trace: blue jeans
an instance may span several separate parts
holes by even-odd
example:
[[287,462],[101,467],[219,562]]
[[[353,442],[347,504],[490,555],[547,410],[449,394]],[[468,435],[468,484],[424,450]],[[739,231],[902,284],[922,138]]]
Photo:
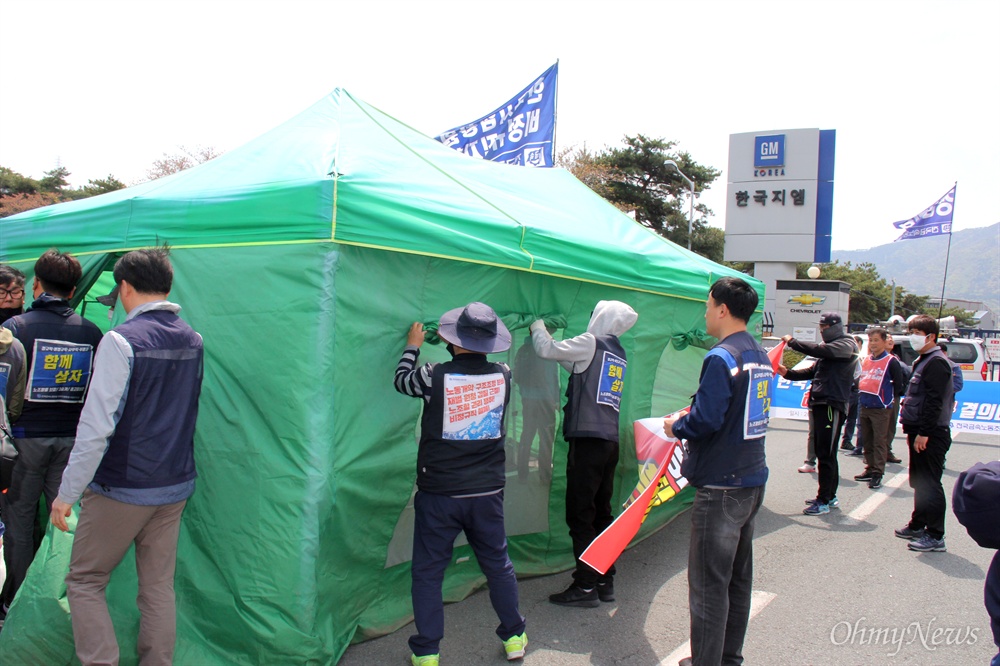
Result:
[[764,486],[720,489],[698,487],[693,505],[688,577],[691,624],[691,650],[693,665],[743,664],[742,649],[749,618],[753,577],[753,562],[752,543],[755,519],[764,497]]
[[417,491],[414,502],[415,516],[413,544],[411,595],[417,633],[409,638],[409,644],[413,653],[419,656],[439,653],[439,645],[444,633],[444,620],[442,587],[445,569],[451,561],[455,538],[463,531],[487,580],[492,605],[501,622],[496,631],[502,641],[524,633],[526,623],[518,608],[518,590],[515,572],[508,556],[503,513],[503,492],[480,497],[457,498]]

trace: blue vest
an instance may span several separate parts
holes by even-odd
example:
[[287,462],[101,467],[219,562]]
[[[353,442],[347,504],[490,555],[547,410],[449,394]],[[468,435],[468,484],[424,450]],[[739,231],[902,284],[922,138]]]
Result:
[[[764,433],[767,427],[770,402],[774,384],[772,367],[766,353],[747,332],[730,335],[708,352],[725,360],[731,374],[731,396],[722,427],[706,439],[690,442],[680,470],[693,486],[755,487],[765,484],[768,474],[766,465]],[[754,413],[747,414],[748,404]]]
[[203,344],[200,336],[175,314],[165,310],[152,310],[141,314],[113,329],[128,341],[134,354],[124,408],[106,452],[93,480],[100,485],[123,488],[162,488],[182,483],[196,477],[193,449],[193,439],[203,372]]
[[502,489],[505,484],[505,453],[504,449],[506,408],[511,396],[511,372],[505,364],[491,363],[482,354],[459,354],[451,361],[435,365],[432,372],[431,397],[424,409],[417,459],[417,484],[420,491],[451,496],[482,493]]
[[[93,354],[103,335],[97,326],[74,312],[65,301],[47,295],[36,300],[28,311],[5,322],[5,326],[13,331],[25,349],[26,395],[21,415],[13,425],[13,436],[26,438],[47,437],[74,437],[84,402],[85,392],[91,376]],[[64,375],[63,380],[71,378],[74,372],[80,372],[79,379],[62,383],[63,387],[76,384],[76,391],[70,395],[60,388],[60,375]],[[71,355],[58,347],[77,348]],[[32,371],[36,360],[40,364],[32,377]],[[45,356],[56,359],[54,363],[47,363]],[[52,388],[62,392],[52,393],[46,395]],[[31,400],[32,395],[38,396],[41,400]],[[40,350],[36,359],[36,345]],[[45,352],[51,346],[55,351]]]
[[564,410],[563,432],[566,439],[577,438],[595,438],[615,442],[619,442],[619,413],[627,363],[624,349],[616,335],[596,336],[596,350],[590,365],[583,373],[571,373],[566,394],[567,400]]

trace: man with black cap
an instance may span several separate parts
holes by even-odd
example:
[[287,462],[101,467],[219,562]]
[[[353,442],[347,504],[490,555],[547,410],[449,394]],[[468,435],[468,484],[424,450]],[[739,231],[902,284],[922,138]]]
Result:
[[527,642],[525,618],[519,613],[517,580],[507,552],[503,507],[505,476],[505,412],[510,399],[511,373],[506,364],[487,361],[486,354],[507,351],[511,345],[511,334],[488,305],[477,302],[446,312],[439,321],[438,334],[447,344],[453,360],[416,366],[425,333],[420,321],[410,326],[406,346],[395,372],[394,385],[398,392],[424,400],[417,460],[417,492],[414,499],[414,524],[411,595],[417,633],[409,639],[412,666],[438,666],[439,645],[444,633],[442,586],[445,569],[451,560],[455,538],[463,530],[487,579],[491,601],[501,623],[495,631],[503,642],[508,661],[523,658]]
[[782,365],[778,365],[778,373],[789,381],[812,380],[809,396],[809,415],[811,429],[814,433],[815,451],[818,463],[818,492],[816,498],[809,501],[803,513],[807,515],[823,515],[838,505],[839,468],[837,458],[837,446],[844,420],[848,412],[859,352],[856,342],[845,330],[841,315],[835,312],[826,312],[821,315],[819,326],[823,342],[818,344],[798,340],[790,335],[783,336],[788,348],[818,359],[813,366],[800,370],[791,370]]

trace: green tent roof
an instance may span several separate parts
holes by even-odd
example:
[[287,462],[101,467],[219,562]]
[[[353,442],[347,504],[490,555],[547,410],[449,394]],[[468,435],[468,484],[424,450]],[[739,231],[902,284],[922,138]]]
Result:
[[[148,246],[168,237],[175,248],[328,241],[461,260],[701,300],[712,280],[731,271],[673,244],[631,220],[562,169],[532,169],[474,159],[446,147],[339,89],[302,113],[252,142],[187,171],[100,196],[30,211],[5,219],[0,226],[0,260],[31,260],[50,246],[72,246],[77,254]],[[44,222],[44,238],[36,234],[36,225]]]

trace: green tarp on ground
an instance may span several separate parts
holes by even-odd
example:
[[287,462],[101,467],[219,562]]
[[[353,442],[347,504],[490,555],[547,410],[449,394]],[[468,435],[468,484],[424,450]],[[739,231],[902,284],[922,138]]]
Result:
[[[410,621],[409,552],[420,402],[394,393],[391,380],[410,322],[433,322],[445,311],[477,299],[488,303],[514,328],[511,352],[493,357],[510,362],[527,334],[526,324],[541,314],[562,313],[568,324],[555,337],[569,337],[584,331],[594,304],[603,298],[627,301],[639,314],[638,324],[622,339],[629,361],[622,411],[622,452],[614,501],[624,501],[637,479],[631,421],[679,408],[693,391],[704,351],[687,344],[704,340],[702,314],[709,285],[731,271],[680,248],[639,226],[560,169],[531,169],[475,160],[447,148],[339,89],[290,121],[244,146],[188,171],[102,196],[40,209],[0,220],[0,259],[29,273],[36,257],[52,246],[78,255],[86,270],[76,299],[98,318],[107,316],[92,300],[107,290],[107,272],[123,251],[166,241],[173,247],[175,281],[171,298],[183,306],[182,316],[205,337],[206,371],[196,435],[197,487],[182,520],[176,580],[179,664],[336,663],[350,642],[392,631]],[[75,664],[64,583],[73,535],[49,531],[0,635],[0,658],[4,664]],[[509,473],[505,501],[511,555],[519,575],[547,574],[571,567],[573,557],[563,518],[565,442],[557,436],[551,485],[532,467],[526,479]],[[114,574],[108,594],[125,664],[136,663],[135,570],[130,554]],[[469,548],[461,540],[446,579],[445,598],[455,602],[485,584]],[[686,496],[652,512],[639,538],[669,522],[690,499]],[[523,426],[516,393],[507,427],[513,443]],[[424,345],[421,361],[445,360],[441,346]]]

